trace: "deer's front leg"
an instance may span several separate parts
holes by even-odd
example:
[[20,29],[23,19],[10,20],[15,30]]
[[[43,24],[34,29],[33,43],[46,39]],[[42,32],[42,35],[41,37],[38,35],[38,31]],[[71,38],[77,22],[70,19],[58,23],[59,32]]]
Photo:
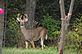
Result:
[[30,41],[30,43],[31,43],[33,48],[35,48],[35,46],[34,41]]
[[25,41],[25,45],[26,47],[24,48],[28,48],[28,43],[29,42]]

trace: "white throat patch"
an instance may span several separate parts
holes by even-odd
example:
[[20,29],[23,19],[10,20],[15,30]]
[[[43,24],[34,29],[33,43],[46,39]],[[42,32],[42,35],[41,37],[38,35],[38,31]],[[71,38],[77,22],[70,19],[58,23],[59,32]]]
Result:
[[25,26],[21,26],[19,27],[23,27]]

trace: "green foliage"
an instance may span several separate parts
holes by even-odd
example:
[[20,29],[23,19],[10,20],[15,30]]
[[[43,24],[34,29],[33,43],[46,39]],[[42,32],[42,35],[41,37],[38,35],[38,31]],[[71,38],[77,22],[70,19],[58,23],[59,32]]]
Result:
[[75,29],[77,29],[76,33],[79,35],[78,40],[78,47],[80,52],[82,53],[82,14],[81,16],[77,16],[79,17],[75,19],[77,20],[74,21],[74,25]]
[[[16,19],[18,13],[21,13],[25,10],[23,6],[25,5],[25,0],[24,1],[20,0],[16,0],[10,1],[12,0],[6,0],[8,1],[4,1],[6,7],[5,8],[6,12],[5,10],[6,14],[5,12],[5,19],[7,20],[5,24],[6,24],[5,36],[4,40],[5,38],[5,46],[7,47],[11,47],[16,46],[18,42],[17,42],[20,37],[19,32],[18,34],[19,26]],[[20,4],[20,5],[19,6],[19,4]],[[22,7],[21,8],[21,6],[22,6]]]
[[75,19],[77,20],[75,20],[73,26],[74,24],[73,28],[74,27],[76,31],[77,28],[77,32],[80,36],[82,33],[82,16],[77,16],[79,17]]
[[14,46],[15,43],[16,45],[17,39],[17,31],[19,26],[17,24],[15,19],[13,18],[9,19],[8,22],[6,31],[5,42],[6,46]]
[[76,32],[72,32],[70,31],[67,36],[67,41],[68,47],[75,48],[77,49],[78,45],[79,36]]
[[8,20],[8,29],[9,27],[11,31],[12,30],[16,31],[18,28],[17,22],[16,22],[15,18],[12,18]]
[[81,52],[82,52],[82,16],[77,16],[79,17],[75,18],[77,20],[73,21],[72,27],[67,36],[67,43],[68,47],[74,48]]
[[67,48],[71,48],[75,49],[79,52],[81,49],[80,50],[81,46],[82,36],[79,36],[79,34],[75,32],[71,31],[70,31],[66,37],[66,43],[65,47]]
[[42,24],[42,25],[48,29],[48,36],[51,38],[58,36],[58,35],[60,32],[59,33],[60,28],[59,25],[60,27],[60,22],[57,20],[52,19],[52,16],[46,15],[44,17],[43,15]]

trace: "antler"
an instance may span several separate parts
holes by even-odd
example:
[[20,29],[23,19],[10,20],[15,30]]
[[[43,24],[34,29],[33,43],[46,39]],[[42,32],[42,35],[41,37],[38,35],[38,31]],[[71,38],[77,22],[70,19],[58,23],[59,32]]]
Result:
[[25,17],[25,22],[29,21],[28,20],[28,15],[26,14],[23,15],[27,17]]
[[20,21],[20,13],[18,13],[17,16],[17,20]]
[[[17,19],[18,21],[24,21],[24,22],[27,22],[28,21],[28,17],[27,14],[21,15],[20,14],[17,14]],[[23,17],[23,16],[25,16]],[[23,18],[23,19],[22,19]]]
[[20,13],[18,13],[17,16],[18,18],[20,15]]
[[17,18],[18,21],[21,21],[19,20],[21,19]]
[[28,15],[27,14],[23,14],[27,17],[25,18],[28,18]]

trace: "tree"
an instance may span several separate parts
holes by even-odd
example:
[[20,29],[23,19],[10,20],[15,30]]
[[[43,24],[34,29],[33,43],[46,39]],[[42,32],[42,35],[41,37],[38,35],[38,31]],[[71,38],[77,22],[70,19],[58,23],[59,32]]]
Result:
[[26,9],[25,13],[27,14],[29,18],[28,25],[27,24],[28,28],[32,28],[34,24],[33,20],[34,22],[34,17],[36,4],[36,0],[26,0]]
[[4,8],[3,10],[4,6],[3,1],[0,1],[0,54],[2,54],[2,44],[4,32]]
[[59,1],[60,5],[61,17],[61,22],[62,20],[61,27],[61,32],[60,36],[59,49],[59,54],[63,54],[64,44],[65,36],[68,29],[70,19],[71,19],[72,12],[74,4],[74,0],[71,0],[71,2],[68,15],[66,17],[64,5],[64,0],[61,0]]

